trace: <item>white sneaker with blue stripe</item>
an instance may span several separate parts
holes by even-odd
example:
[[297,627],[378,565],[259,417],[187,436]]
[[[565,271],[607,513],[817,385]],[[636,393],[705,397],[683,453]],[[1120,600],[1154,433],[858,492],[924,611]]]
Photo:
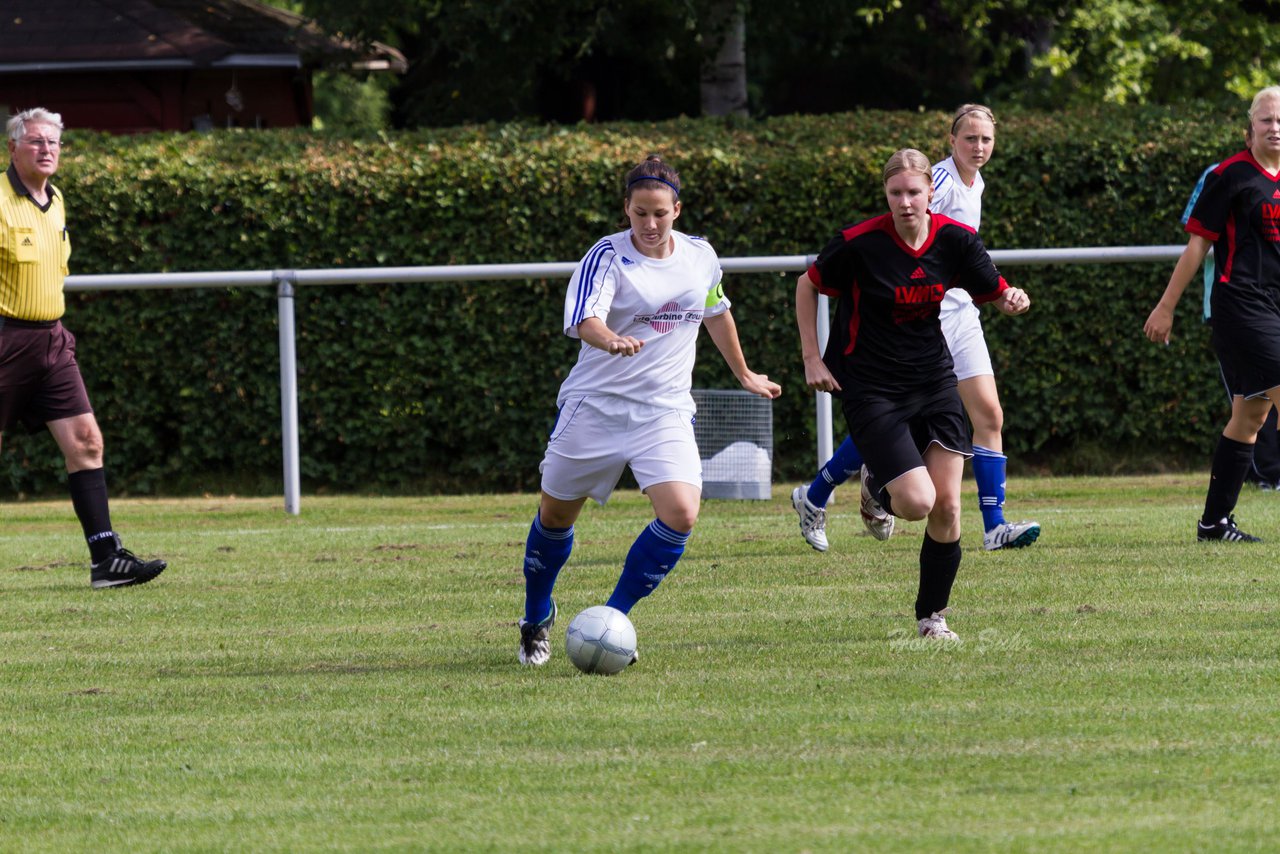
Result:
[[988,551],[1009,548],[1020,548],[1028,546],[1035,542],[1040,534],[1041,528],[1037,522],[1031,521],[1004,522],[984,533],[983,548]]
[[828,551],[828,541],[825,533],[826,515],[825,508],[817,507],[808,501],[806,486],[798,486],[793,491],[791,498],[793,508],[799,517],[799,523],[801,534],[809,545],[815,550],[822,552]]

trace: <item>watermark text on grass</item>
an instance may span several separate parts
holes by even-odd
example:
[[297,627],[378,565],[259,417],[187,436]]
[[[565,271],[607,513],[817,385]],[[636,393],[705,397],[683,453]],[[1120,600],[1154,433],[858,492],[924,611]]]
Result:
[[974,635],[966,635],[954,640],[944,640],[920,636],[914,631],[899,627],[888,632],[889,647],[893,651],[933,654],[946,653],[964,653],[979,654],[1019,652],[1030,648],[1031,644],[1020,632],[1006,633],[994,628],[983,629]]

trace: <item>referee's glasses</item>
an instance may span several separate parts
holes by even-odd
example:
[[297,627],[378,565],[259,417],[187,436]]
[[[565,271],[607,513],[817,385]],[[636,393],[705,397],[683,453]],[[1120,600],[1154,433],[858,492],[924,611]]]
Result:
[[51,151],[57,151],[63,146],[59,139],[37,138],[26,138],[21,140],[22,144],[36,150],[46,148]]

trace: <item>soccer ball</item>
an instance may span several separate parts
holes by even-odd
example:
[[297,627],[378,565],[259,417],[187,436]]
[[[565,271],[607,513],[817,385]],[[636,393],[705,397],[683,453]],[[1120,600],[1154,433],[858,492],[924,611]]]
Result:
[[588,608],[576,615],[570,623],[566,633],[566,652],[568,657],[578,669],[586,673],[616,674],[626,668],[631,662],[636,650],[636,632],[627,615],[609,606],[597,605]]

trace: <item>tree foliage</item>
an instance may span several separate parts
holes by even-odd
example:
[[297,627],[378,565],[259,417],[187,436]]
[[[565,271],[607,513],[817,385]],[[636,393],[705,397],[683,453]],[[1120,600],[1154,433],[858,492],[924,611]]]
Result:
[[351,133],[364,133],[387,128],[389,123],[390,104],[387,92],[391,84],[385,75],[370,75],[363,79],[340,71],[321,71],[314,76],[314,97],[315,117],[313,125],[317,130]]
[[357,38],[385,40],[404,50],[411,67],[394,93],[398,122],[407,125],[437,125],[538,116],[565,120],[626,115],[639,120],[698,112],[700,67],[720,44],[708,38],[712,13],[723,14],[724,0],[658,0],[642,5],[614,0],[464,0],[457,2],[422,0],[304,0],[306,13]]
[[535,118],[562,121],[666,118],[700,114],[703,73],[722,47],[728,19],[743,21],[749,110],[756,115],[840,111],[859,108],[948,108],[968,99],[1052,109],[1065,104],[1232,102],[1280,79],[1280,1],[1267,0],[863,0],[860,5],[834,0],[655,0],[643,5],[616,0],[294,0],[307,13],[345,34],[389,42],[404,50],[412,66],[392,91],[397,125],[440,126],[475,121]]
[[960,26],[969,51],[984,58],[973,75],[977,89],[998,92],[1006,99],[1041,107],[1102,102],[1174,104],[1194,100],[1224,103],[1252,95],[1257,89],[1280,80],[1280,5],[1272,0],[1155,0],[1079,0],[1069,3],[1046,0],[941,0],[942,7]]

